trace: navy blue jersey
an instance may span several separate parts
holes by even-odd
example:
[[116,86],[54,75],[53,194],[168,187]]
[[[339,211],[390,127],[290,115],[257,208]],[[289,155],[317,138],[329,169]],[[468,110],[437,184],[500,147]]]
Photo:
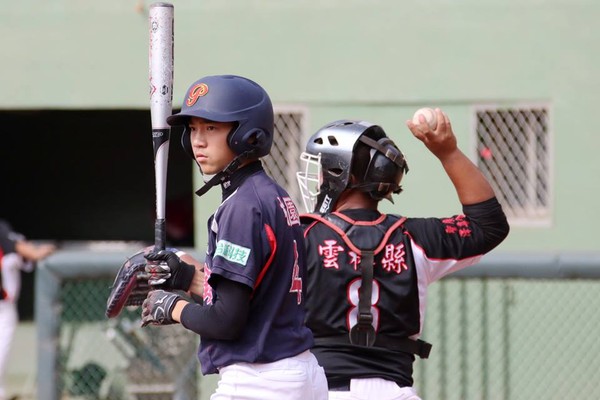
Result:
[[[308,270],[307,297],[307,324],[312,329],[316,343],[312,351],[324,368],[331,387],[347,384],[351,378],[378,377],[396,382],[401,386],[412,386],[412,366],[415,358],[413,354],[376,345],[372,347],[351,345],[347,340],[331,341],[324,338],[347,338],[350,330],[356,324],[361,280],[360,258],[355,249],[375,249],[371,303],[372,324],[377,336],[390,341],[409,338],[415,339],[420,336],[423,326],[428,285],[453,272],[474,264],[487,252],[499,244],[509,232],[506,218],[495,198],[482,203],[463,207],[465,214],[444,218],[408,218],[403,220],[397,216],[381,214],[374,210],[349,210],[328,217],[334,225],[308,219],[305,228]],[[344,233],[354,245],[354,249],[343,239]],[[375,237],[382,239],[380,243],[374,243]],[[339,226],[345,227],[347,231],[339,230]]]
[[[204,305],[209,306],[218,299],[219,293],[213,284],[216,276],[237,282],[253,289],[247,323],[238,340],[227,340],[201,339],[199,357],[203,374],[218,372],[218,368],[238,362],[265,363],[296,355],[310,348],[313,344],[312,332],[305,326],[303,283],[306,270],[303,234],[297,210],[289,195],[266,174],[258,162],[235,173],[232,182],[225,182],[228,195],[208,221],[209,237],[206,259]],[[245,177],[236,185],[235,174],[241,174]]]

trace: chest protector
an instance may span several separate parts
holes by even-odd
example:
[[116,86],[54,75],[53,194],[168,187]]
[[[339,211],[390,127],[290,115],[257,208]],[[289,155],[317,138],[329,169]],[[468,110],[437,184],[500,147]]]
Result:
[[400,229],[406,218],[393,215],[382,214],[379,218],[373,221],[356,221],[341,213],[335,212],[324,215],[312,214],[301,214],[302,222],[307,225],[315,221],[325,224],[343,239],[347,247],[360,256],[361,286],[359,290],[359,298],[357,324],[353,326],[347,337],[315,338],[316,341],[330,341],[348,343],[355,345],[370,347],[374,346],[412,353],[424,358],[428,358],[432,345],[424,341],[407,338],[402,339],[387,337],[383,335],[377,335],[372,325],[373,317],[371,310],[372,287],[373,281],[373,268],[375,256],[382,251],[393,233]]

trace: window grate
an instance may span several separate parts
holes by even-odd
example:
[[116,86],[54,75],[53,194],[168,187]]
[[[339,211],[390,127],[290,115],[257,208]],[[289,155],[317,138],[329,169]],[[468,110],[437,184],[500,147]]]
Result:
[[537,222],[549,222],[550,212],[550,147],[549,114],[547,107],[516,107],[514,108],[478,108],[475,113],[476,123],[476,144],[478,165],[485,175],[490,181],[511,222],[522,222],[526,224]]
[[276,110],[275,117],[275,128],[273,144],[270,155],[263,158],[263,164],[268,174],[276,181],[286,189],[298,207],[301,203],[301,199],[296,179],[296,173],[300,167],[300,155],[303,150],[302,140],[305,128],[306,113],[302,110],[296,109]]

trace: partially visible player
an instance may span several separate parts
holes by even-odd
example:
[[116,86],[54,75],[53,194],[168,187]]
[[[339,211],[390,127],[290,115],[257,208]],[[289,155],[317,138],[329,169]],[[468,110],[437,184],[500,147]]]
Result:
[[447,115],[437,109],[437,128],[433,132],[425,121],[417,125],[407,121],[410,131],[437,157],[455,188],[463,213],[443,218],[414,218],[378,212],[379,202],[401,192],[400,182],[409,168],[402,153],[381,127],[364,121],[341,120],[328,124],[311,137],[301,158],[308,167],[299,174],[299,183],[308,210],[315,213],[303,215],[308,262],[307,307],[307,323],[314,333],[316,345],[312,350],[325,370],[329,386],[329,399],[419,400],[418,394],[413,387],[413,365],[416,354],[426,359],[432,346],[419,339],[423,328],[428,285],[451,273],[474,264],[485,254],[502,242],[509,230],[506,218],[489,184],[481,172],[459,149]]
[[[207,182],[196,194],[201,195],[215,185],[221,185],[222,203],[208,221],[209,239],[204,270],[205,282],[202,305],[186,300],[175,291],[157,290],[150,292],[142,307],[142,325],[179,323],[200,335],[201,343],[198,354],[203,374],[221,374],[219,384],[211,399],[310,400],[327,398],[327,385],[324,373],[310,349],[313,344],[312,332],[305,326],[304,285],[306,267],[302,230],[297,209],[287,193],[266,174],[259,159],[270,152],[273,140],[274,120],[272,104],[267,93],[255,82],[239,76],[220,75],[204,77],[193,83],[186,94],[181,112],[168,118],[169,124],[185,126],[182,142],[187,153],[195,159]],[[163,251],[145,256],[151,261],[146,270],[153,274],[150,284],[159,283],[174,289],[188,290],[193,278],[199,273],[171,252]]]
[[4,381],[11,344],[18,321],[17,301],[19,297],[21,285],[21,270],[30,271],[36,262],[48,256],[55,251],[55,246],[50,244],[39,245],[27,240],[24,235],[14,232],[8,221],[0,220],[0,400],[4,400],[6,396]]

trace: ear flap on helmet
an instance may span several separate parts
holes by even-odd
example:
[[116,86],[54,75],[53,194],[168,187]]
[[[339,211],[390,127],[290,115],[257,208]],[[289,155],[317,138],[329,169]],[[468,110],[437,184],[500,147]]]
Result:
[[400,182],[403,177],[404,173],[408,172],[408,167],[403,154],[396,146],[393,141],[386,136],[381,137],[377,140],[363,134],[358,140],[370,148],[369,155],[369,159],[363,174],[359,177],[360,181],[353,185],[352,187],[368,193],[373,199],[380,200],[385,198],[391,201],[391,193],[401,193],[401,189]]
[[[361,141],[398,166],[402,171],[404,173],[408,172],[408,167],[404,156],[391,139],[387,137],[383,137],[376,141],[364,135],[358,139]],[[372,155],[367,171],[369,171],[374,163],[374,161],[378,155],[377,153]]]
[[255,128],[248,131],[241,135],[237,134],[236,129],[233,130],[229,137],[228,142],[231,149],[237,154],[241,154],[249,151],[257,153],[259,150],[271,145],[269,142],[272,138],[264,130],[259,128]]

